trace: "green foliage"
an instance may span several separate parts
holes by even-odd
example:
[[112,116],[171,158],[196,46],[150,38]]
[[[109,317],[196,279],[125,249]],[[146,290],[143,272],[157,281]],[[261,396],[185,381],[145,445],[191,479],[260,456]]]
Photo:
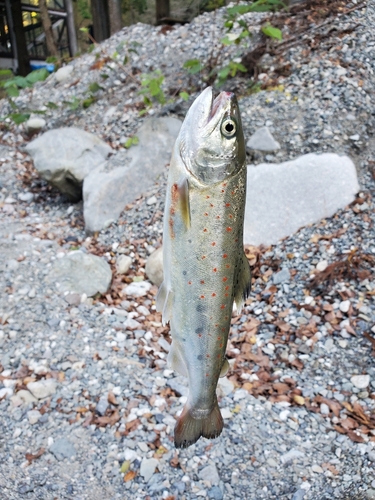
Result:
[[143,97],[144,103],[148,109],[155,101],[163,105],[166,103],[166,98],[162,86],[165,78],[160,70],[156,70],[147,74],[145,73],[141,74],[141,89],[139,92]]
[[234,60],[231,60],[227,66],[225,66],[217,71],[217,76],[218,86],[222,86],[226,81],[228,77],[228,76],[235,77],[238,72],[241,72],[246,73],[246,69],[241,63]]
[[179,97],[183,99],[184,101],[188,101],[189,97],[189,94],[185,91],[183,91],[179,93]]
[[49,75],[48,69],[43,68],[30,72],[26,77],[18,76],[13,76],[13,73],[9,70],[2,70],[0,75],[5,77],[5,79],[0,81],[0,86],[4,88],[9,98],[16,97],[19,95],[19,89],[31,87],[38,81],[44,81]]
[[87,20],[92,20],[90,8],[88,0],[76,0],[77,6],[77,10],[81,18]]
[[79,108],[80,103],[79,99],[78,99],[74,96],[73,95],[72,101],[65,101],[65,102],[73,112],[75,110]]
[[93,104],[96,100],[95,96],[91,95],[90,96],[82,101],[82,106],[85,110],[86,109]]
[[17,125],[18,125],[26,121],[30,118],[30,113],[13,113],[8,115],[8,117],[12,119],[13,122]]
[[283,37],[282,38],[282,33],[280,29],[274,27],[268,23],[266,25],[261,28],[263,33],[267,36],[272,37],[270,38],[276,39],[281,41]]
[[202,72],[203,66],[199,59],[190,59],[192,60],[188,60],[184,63],[183,68],[185,68],[189,74],[193,74],[192,75],[200,72],[201,70]]
[[131,146],[136,145],[139,143],[139,138],[137,136],[133,136],[133,137],[128,138],[126,142],[123,144],[124,148],[129,149]]
[[97,82],[94,82],[89,85],[89,90],[91,93],[95,93],[99,91],[99,90],[103,90],[103,86],[102,88]]

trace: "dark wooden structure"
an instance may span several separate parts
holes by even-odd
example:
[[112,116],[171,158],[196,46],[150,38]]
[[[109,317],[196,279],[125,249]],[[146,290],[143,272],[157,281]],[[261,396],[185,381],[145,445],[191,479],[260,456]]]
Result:
[[[47,50],[45,35],[42,26],[39,9],[31,0],[0,0],[0,67],[12,69],[21,74],[26,74],[30,68],[29,61],[44,61],[50,55]],[[47,0],[48,11],[57,45],[59,56],[73,56],[78,50],[73,13],[72,0]]]

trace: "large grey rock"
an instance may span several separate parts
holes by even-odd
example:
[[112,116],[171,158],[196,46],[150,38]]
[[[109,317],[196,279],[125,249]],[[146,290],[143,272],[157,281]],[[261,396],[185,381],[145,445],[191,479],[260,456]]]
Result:
[[303,226],[314,223],[323,218],[329,217],[353,201],[359,188],[355,166],[349,157],[329,153],[321,155],[313,154],[305,155],[295,160],[279,164],[264,164],[248,167],[247,196],[244,231],[244,244],[261,245],[276,244],[279,240],[294,233]]
[[266,126],[259,129],[251,136],[246,145],[248,149],[269,152],[275,151],[280,149],[280,144],[275,140],[270,131]]
[[82,197],[82,184],[85,177],[97,167],[105,162],[108,156],[112,151],[111,147],[101,140],[92,134],[83,130],[73,127],[66,127],[48,131],[27,145],[26,150],[33,158],[35,167],[43,178],[56,187],[72,201],[79,201]]
[[157,459],[153,458],[143,458],[140,468],[140,474],[144,479],[145,483],[149,481],[153,475],[159,463]]
[[163,251],[162,246],[156,250],[148,257],[145,268],[146,274],[149,278],[152,283],[157,286],[160,286],[163,281]]
[[127,204],[143,193],[153,185],[157,177],[164,171],[165,167],[170,161],[173,146],[181,125],[181,121],[171,117],[164,117],[160,118],[152,118],[143,124],[137,134],[140,143],[126,151],[121,151],[100,168],[95,170],[85,178],[83,186],[84,214],[86,233],[92,233],[98,231],[108,226],[117,219]]
[[109,288],[112,278],[112,274],[110,266],[103,258],[80,251],[73,251],[62,258],[55,260],[47,279],[50,282],[58,282],[60,285],[59,290],[66,292],[74,292],[80,294],[85,294],[89,297],[93,296],[97,293],[105,293]]

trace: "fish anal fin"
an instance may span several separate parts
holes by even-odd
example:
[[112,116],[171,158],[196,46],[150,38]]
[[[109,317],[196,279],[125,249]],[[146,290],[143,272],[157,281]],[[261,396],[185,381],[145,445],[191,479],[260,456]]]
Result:
[[178,187],[179,211],[180,209],[182,219],[187,229],[190,228],[191,222],[190,211],[189,188],[189,184],[187,178],[183,177],[177,185]]
[[226,376],[229,370],[230,366],[228,361],[229,360],[225,358],[223,363],[219,377],[221,378]]
[[234,299],[236,306],[237,312],[240,312],[242,308],[244,303],[248,297],[250,293],[251,287],[251,276],[250,265],[244,252],[242,255],[242,260],[240,263],[238,276],[235,288],[235,295]]
[[184,408],[179,418],[175,427],[174,438],[176,448],[187,448],[196,442],[201,436],[209,439],[213,439],[217,437],[221,434],[224,424],[217,401],[216,399],[212,411],[207,415],[201,419],[193,417],[192,412],[188,403]]
[[188,377],[188,374],[186,366],[181,353],[175,341],[172,341],[169,352],[167,358],[167,360],[168,366],[183,376]]
[[158,312],[162,312],[162,323],[164,327],[171,318],[173,301],[173,292],[166,287],[165,282],[163,282],[160,287],[157,294],[156,301],[156,309]]

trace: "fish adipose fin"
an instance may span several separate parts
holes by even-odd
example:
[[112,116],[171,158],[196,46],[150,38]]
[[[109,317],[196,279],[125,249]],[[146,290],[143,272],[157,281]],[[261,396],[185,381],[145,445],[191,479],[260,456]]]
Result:
[[217,400],[216,400],[213,408],[210,414],[200,419],[193,417],[191,410],[188,405],[185,406],[179,418],[175,427],[174,439],[176,448],[187,448],[193,444],[202,436],[212,440],[221,434],[223,427],[223,420],[219,408]]
[[240,312],[244,304],[250,293],[251,287],[251,274],[250,267],[247,258],[244,252],[242,256],[242,261],[240,265],[237,281],[235,287],[235,295],[234,299],[236,306],[237,312]]
[[219,377],[221,378],[226,376],[229,370],[230,366],[228,361],[229,360],[225,358],[224,362],[223,363],[221,371]]
[[173,292],[170,290],[168,290],[164,282],[163,282],[160,287],[157,294],[156,301],[156,309],[158,312],[162,312],[162,323],[164,327],[171,318],[173,299]]
[[173,340],[172,342],[169,353],[168,354],[167,360],[168,366],[177,372],[181,375],[188,377],[188,374],[185,363],[183,359],[182,355],[175,342]]

